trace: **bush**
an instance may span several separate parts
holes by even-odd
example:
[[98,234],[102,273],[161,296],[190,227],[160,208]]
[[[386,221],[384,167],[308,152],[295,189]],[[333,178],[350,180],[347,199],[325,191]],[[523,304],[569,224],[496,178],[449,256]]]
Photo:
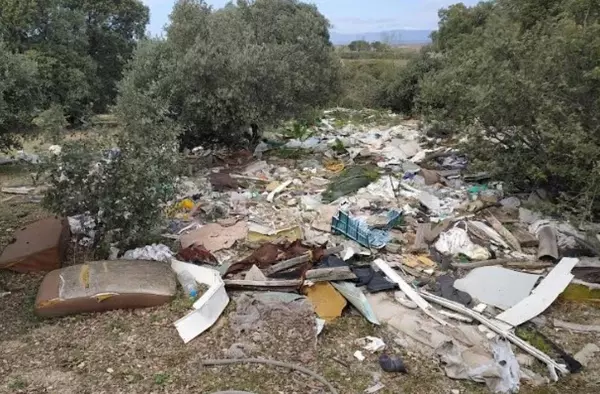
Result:
[[342,94],[338,103],[340,107],[361,109],[364,108],[378,108],[387,103],[381,101],[382,93],[388,85],[393,83],[397,75],[404,67],[403,62],[389,59],[371,59],[367,60],[344,60],[342,70]]
[[236,5],[230,4],[221,10],[213,10],[202,0],[180,0],[175,5],[165,40],[156,40],[145,43],[137,52],[122,88],[118,108],[129,119],[135,115],[138,97],[149,97],[159,99],[168,104],[163,113],[183,127],[182,146],[189,147],[214,143],[237,144],[242,135],[251,126],[264,128],[329,103],[339,89],[338,61],[329,42],[328,23],[315,7],[295,0],[273,0],[241,1]]
[[125,249],[142,245],[154,240],[158,235],[164,219],[165,204],[175,197],[178,155],[177,150],[178,129],[166,121],[160,124],[140,122],[119,133],[116,143],[117,148],[107,140],[84,140],[65,144],[60,155],[49,158],[46,163],[50,188],[45,195],[44,206],[56,214],[68,216],[85,213],[93,219],[95,231],[93,245],[100,257],[104,257],[109,245],[113,243]]
[[419,84],[419,106],[428,121],[450,123],[467,138],[464,148],[472,159],[512,186],[526,190],[539,187],[546,188],[553,196],[570,202],[569,207],[581,213],[599,215],[598,195],[600,184],[600,31],[600,4],[593,0],[555,0],[548,2],[533,0],[499,0],[480,4],[470,8],[458,5],[442,11],[439,31],[433,36],[433,48],[441,60],[441,65],[423,75]]

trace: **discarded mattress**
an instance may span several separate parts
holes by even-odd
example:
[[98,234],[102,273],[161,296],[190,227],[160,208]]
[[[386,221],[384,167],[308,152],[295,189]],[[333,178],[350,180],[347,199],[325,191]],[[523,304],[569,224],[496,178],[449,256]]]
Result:
[[64,260],[68,242],[70,235],[68,220],[55,217],[50,217],[30,224],[16,231],[13,237],[13,242],[6,247],[0,257],[0,269],[8,269],[23,273],[41,271],[51,271],[60,268]]
[[44,317],[52,317],[91,312],[99,312],[117,309],[128,309],[158,306],[171,301],[175,296],[177,285],[175,275],[170,266],[162,262],[122,260],[89,262],[85,264],[72,266],[50,272],[46,275],[39,288],[35,304],[35,313]]

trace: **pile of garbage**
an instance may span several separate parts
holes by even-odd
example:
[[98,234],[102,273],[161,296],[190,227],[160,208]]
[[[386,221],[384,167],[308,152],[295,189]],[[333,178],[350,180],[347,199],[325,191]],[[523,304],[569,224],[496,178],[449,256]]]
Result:
[[[522,382],[536,386],[582,369],[594,348],[573,357],[556,346],[557,356],[542,352],[515,334],[515,329],[535,320],[559,297],[597,297],[600,280],[600,244],[597,225],[575,227],[529,209],[545,198],[543,190],[527,196],[509,196],[485,173],[469,173],[468,160],[451,148],[436,147],[437,141],[426,138],[413,122],[401,122],[390,114],[389,125],[341,123],[339,117],[347,110],[328,111],[320,124],[310,129],[306,139],[287,139],[281,135],[269,135],[253,153],[234,152],[211,159],[212,167],[198,166],[168,211],[170,221],[163,237],[177,246],[152,245],[129,251],[114,250],[110,260],[62,268],[49,273],[37,294],[36,312],[45,317],[92,311],[160,305],[176,297],[176,278],[187,296],[196,298],[192,311],[173,324],[186,344],[210,328],[224,311],[230,296],[260,292],[288,302],[302,300],[312,306],[315,330],[320,333],[324,326],[343,315],[345,308],[354,308],[374,325],[387,323],[404,347],[436,356],[449,377],[485,383],[492,392],[517,392]],[[27,272],[31,270],[51,270],[59,267],[69,232],[87,232],[81,217],[66,221],[56,217],[45,222],[49,239],[40,239],[37,224],[24,228],[0,258],[0,267]],[[389,373],[411,373],[398,356],[385,353],[386,344],[379,338],[365,337],[363,351],[381,353],[380,368]],[[555,321],[554,326],[582,332],[600,331],[598,327]],[[535,359],[548,367],[548,377],[542,377],[531,369]],[[198,148],[192,152],[205,158],[213,153]],[[277,153],[294,149],[293,159]],[[354,357],[364,360],[362,349]]]

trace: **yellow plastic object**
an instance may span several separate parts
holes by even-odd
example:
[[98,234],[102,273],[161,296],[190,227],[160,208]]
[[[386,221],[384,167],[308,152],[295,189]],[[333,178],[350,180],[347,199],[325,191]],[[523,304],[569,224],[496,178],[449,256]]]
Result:
[[189,199],[185,199],[179,202],[179,209],[182,210],[190,211],[191,210],[195,207],[195,204],[193,200]]
[[333,160],[329,160],[324,163],[326,169],[332,172],[338,173],[344,170],[345,166],[343,162]]
[[321,283],[317,283],[312,286],[303,288],[303,291],[312,304],[318,317],[327,321],[332,321],[341,316],[343,310],[347,304],[346,299],[328,282],[323,282]]

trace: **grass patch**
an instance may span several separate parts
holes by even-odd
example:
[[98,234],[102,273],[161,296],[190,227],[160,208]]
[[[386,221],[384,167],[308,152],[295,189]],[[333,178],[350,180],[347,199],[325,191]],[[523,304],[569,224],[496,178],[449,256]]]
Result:
[[551,345],[547,343],[545,339],[538,333],[536,331],[529,328],[522,327],[518,327],[515,331],[516,335],[523,340],[527,342],[537,349],[547,354],[551,353],[553,349]]
[[167,373],[158,373],[154,375],[154,384],[158,386],[163,386],[169,383],[171,379],[170,375]]
[[12,379],[11,380],[8,385],[8,388],[12,390],[20,390],[24,389],[28,386],[27,382],[22,378],[20,377],[16,377]]

